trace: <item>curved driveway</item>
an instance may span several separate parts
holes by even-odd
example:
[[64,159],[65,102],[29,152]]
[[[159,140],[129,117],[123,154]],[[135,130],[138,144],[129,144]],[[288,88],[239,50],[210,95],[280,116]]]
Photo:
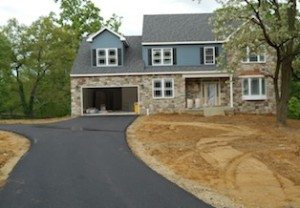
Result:
[[104,208],[108,207],[115,208],[158,208],[162,207],[171,208],[181,207],[186,208],[207,208],[212,207],[200,201],[190,194],[160,176],[134,157],[129,149],[125,140],[125,128],[136,118],[132,116],[114,116],[112,117],[82,117],[53,124],[39,125],[0,125],[0,129],[13,131],[29,138],[32,143],[31,149],[13,170],[8,182],[0,192],[0,207],[7,208],[93,208],[99,207]]

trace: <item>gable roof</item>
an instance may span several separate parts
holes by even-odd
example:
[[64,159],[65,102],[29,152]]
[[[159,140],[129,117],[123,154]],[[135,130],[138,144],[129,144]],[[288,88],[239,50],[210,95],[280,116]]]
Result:
[[86,41],[88,42],[92,42],[94,38],[101,34],[103,32],[107,30],[108,31],[116,36],[123,42],[128,46],[128,43],[125,37],[118,33],[106,27],[103,28],[99,30],[95,33],[94,33],[87,37]]
[[189,44],[188,42],[193,44],[197,43],[216,42],[225,42],[223,41],[218,41],[213,33],[213,29],[210,18],[214,17],[212,13],[203,13],[199,14],[172,14],[150,15],[144,15],[143,26],[142,43],[145,45],[150,44],[155,45],[155,43],[176,43]]
[[144,64],[142,59],[142,55],[141,36],[125,36],[129,46],[125,48],[124,58],[124,62],[122,66],[114,67],[98,67],[92,66],[92,62],[91,57],[92,57],[91,50],[91,43],[87,42],[87,38],[84,38],[81,43],[76,57],[72,67],[71,74],[88,74],[107,73],[111,73],[123,71],[125,72],[136,71],[140,71],[144,69]]

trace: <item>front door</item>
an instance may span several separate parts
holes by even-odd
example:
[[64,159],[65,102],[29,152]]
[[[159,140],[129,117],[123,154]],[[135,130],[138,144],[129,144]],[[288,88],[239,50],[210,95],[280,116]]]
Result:
[[218,83],[205,83],[204,86],[204,106],[214,106],[218,105]]

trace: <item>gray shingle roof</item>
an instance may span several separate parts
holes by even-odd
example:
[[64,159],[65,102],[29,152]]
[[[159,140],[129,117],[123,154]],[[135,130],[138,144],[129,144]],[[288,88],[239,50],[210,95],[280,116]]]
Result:
[[125,36],[126,39],[129,45],[126,49],[125,53],[124,62],[123,66],[111,67],[93,67],[91,63],[91,43],[87,42],[86,39],[87,38],[83,39],[72,67],[71,74],[86,74],[109,73],[117,73],[132,72],[130,71],[136,72],[143,71],[144,65],[142,58],[141,41],[141,36]]
[[141,36],[126,36],[126,40],[128,41],[129,45],[126,50],[124,60],[124,65],[116,67],[93,67],[91,63],[91,50],[90,43],[83,39],[74,62],[72,67],[71,74],[97,74],[101,73],[105,74],[110,73],[108,74],[115,73],[135,73],[146,72],[144,73],[151,72],[166,72],[189,71],[198,71],[205,70],[203,71],[215,70],[216,66],[212,65],[194,66],[165,66],[161,67],[149,66],[146,67],[142,59],[141,42]]
[[215,37],[212,30],[212,24],[210,23],[210,19],[213,14],[211,13],[203,13],[199,14],[172,14],[150,15],[144,15],[143,25],[142,42],[169,42],[192,41],[214,41]]
[[86,38],[82,40],[81,44],[71,70],[71,74],[98,74],[125,73],[158,72],[167,72],[190,71],[203,71],[215,70],[216,66],[212,65],[192,66],[165,66],[161,67],[149,66],[145,66],[142,57],[142,42],[168,42],[191,41],[213,41],[214,37],[209,24],[209,19],[213,14],[177,14],[175,15],[145,15],[144,17],[143,36],[124,36],[129,44],[126,48],[123,66],[113,67],[93,67],[91,63],[91,43],[86,41]]

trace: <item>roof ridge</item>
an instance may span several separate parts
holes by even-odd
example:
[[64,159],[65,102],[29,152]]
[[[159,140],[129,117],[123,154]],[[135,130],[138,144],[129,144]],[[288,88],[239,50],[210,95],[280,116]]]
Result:
[[166,15],[164,16],[173,15],[193,15],[197,14],[200,15],[204,15],[213,14],[213,12],[207,12],[205,13],[175,13],[161,14],[162,13],[154,14],[145,14],[142,16],[162,16]]

